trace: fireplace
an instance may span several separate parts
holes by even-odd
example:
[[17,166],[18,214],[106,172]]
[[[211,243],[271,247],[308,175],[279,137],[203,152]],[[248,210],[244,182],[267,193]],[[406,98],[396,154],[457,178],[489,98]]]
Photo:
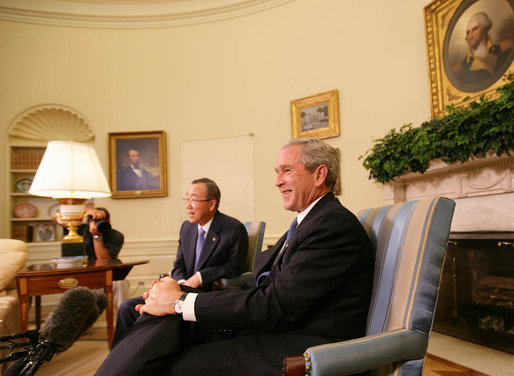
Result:
[[465,340],[514,354],[514,233],[451,233],[450,239],[444,264],[436,313],[433,330]]
[[418,199],[429,196],[440,195],[454,199],[456,204],[448,247],[444,264],[434,324],[434,331],[514,354],[514,156],[504,156],[489,155],[484,158],[475,158],[467,162],[448,165],[439,160],[433,162],[425,174],[413,173],[405,174],[384,186],[386,201],[392,203]]

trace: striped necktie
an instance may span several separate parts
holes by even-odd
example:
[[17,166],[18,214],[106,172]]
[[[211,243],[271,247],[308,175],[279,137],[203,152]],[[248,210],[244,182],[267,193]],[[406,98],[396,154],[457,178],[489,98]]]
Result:
[[[297,219],[298,218],[295,218],[290,227],[287,234],[286,239],[282,247],[273,264],[274,267],[279,261],[285,249],[287,248],[288,242],[296,229],[298,224]],[[258,285],[270,274],[271,270],[270,271],[266,271],[260,274],[256,280],[256,284]]]

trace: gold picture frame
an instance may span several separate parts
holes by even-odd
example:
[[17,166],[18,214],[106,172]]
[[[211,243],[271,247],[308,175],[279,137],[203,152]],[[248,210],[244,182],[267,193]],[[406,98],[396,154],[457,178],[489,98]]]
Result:
[[[432,115],[436,117],[444,113],[450,105],[461,106],[477,99],[484,94],[491,98],[497,96],[496,89],[506,83],[504,76],[509,72],[514,72],[514,50],[511,46],[514,26],[514,0],[435,0],[424,8],[427,49],[429,72]],[[483,16],[476,16],[480,13],[484,13],[491,22],[491,27],[480,27],[490,38],[487,42],[487,60],[482,61],[470,54],[472,39],[466,40],[466,31],[469,26],[472,30],[473,24],[488,25]],[[497,58],[489,59],[494,53]]]
[[165,131],[148,131],[146,132],[123,132],[109,133],[109,173],[112,198],[128,198],[161,197],[167,196],[166,140]]
[[293,139],[310,137],[323,139],[326,138],[335,137],[340,135],[339,121],[338,94],[338,90],[333,90],[290,101],[292,135]]

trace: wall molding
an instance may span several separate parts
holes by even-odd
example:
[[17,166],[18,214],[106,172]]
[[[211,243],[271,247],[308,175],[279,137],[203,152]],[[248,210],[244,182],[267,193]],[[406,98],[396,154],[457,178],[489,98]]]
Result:
[[127,0],[114,2],[101,0],[77,1],[41,0],[0,0],[0,20],[33,24],[87,28],[109,28],[120,29],[161,28],[206,23],[247,15],[278,6],[294,0],[165,0],[145,1]]

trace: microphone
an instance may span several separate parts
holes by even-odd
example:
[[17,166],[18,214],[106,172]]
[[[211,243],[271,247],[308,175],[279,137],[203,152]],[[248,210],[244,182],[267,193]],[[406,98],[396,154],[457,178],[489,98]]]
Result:
[[42,330],[41,328],[39,342],[35,349],[29,352],[28,356],[15,362],[7,369],[6,376],[29,376],[34,374],[44,362],[50,361],[55,354],[67,350],[80,335],[91,326],[98,317],[99,308],[96,294],[87,288],[79,286],[65,292],[54,310],[48,317]]
[[47,319],[44,326],[40,332],[40,340],[54,345],[57,352],[62,352],[68,349],[73,343],[77,335],[84,327],[85,323],[91,312],[96,307],[96,295],[86,287],[79,286],[65,292],[54,310]]
[[86,319],[83,326],[76,336],[72,342],[74,342],[87,332],[88,329],[95,323],[98,318],[103,312],[108,305],[108,301],[107,297],[104,293],[100,293],[96,292],[96,305],[95,305]]

